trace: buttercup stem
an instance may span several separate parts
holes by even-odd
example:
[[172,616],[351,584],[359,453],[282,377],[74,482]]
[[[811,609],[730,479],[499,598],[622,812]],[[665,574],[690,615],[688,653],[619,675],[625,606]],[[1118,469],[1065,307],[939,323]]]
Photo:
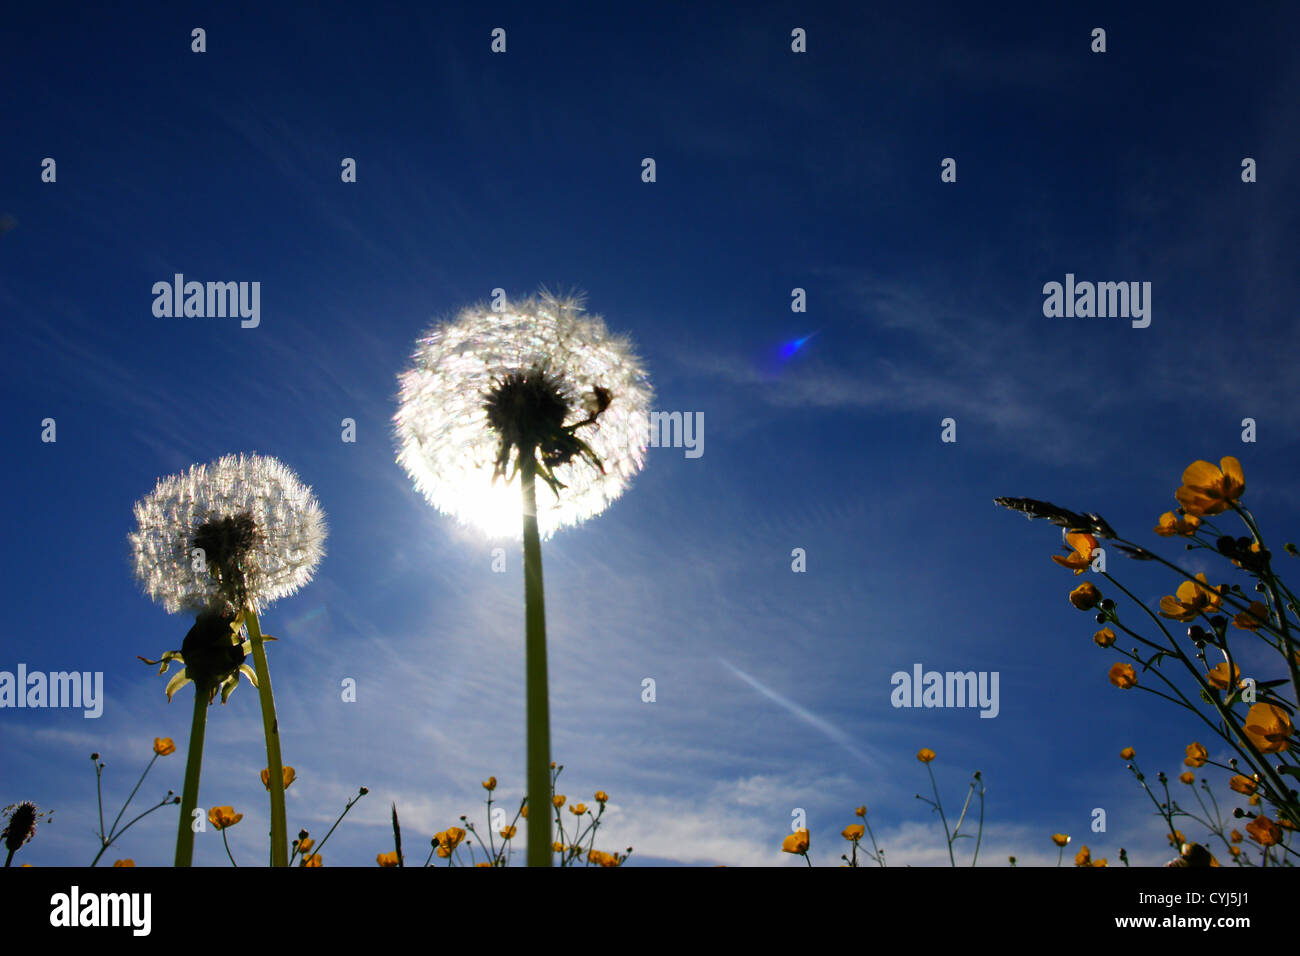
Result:
[[534,448],[520,450],[520,470],[523,501],[523,535],[526,623],[526,692],[528,804],[530,808],[527,842],[528,866],[552,866],[552,843],[550,827],[551,795],[548,686],[542,557],[536,511]]
[[271,866],[284,867],[288,865],[288,849],[284,797],[284,779],[278,725],[263,638],[256,613],[246,608],[244,616],[252,648],[266,742],[271,808]]

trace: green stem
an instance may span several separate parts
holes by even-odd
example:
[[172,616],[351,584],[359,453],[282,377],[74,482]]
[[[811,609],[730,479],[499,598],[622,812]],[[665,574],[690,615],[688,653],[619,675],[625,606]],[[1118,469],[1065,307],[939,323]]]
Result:
[[174,865],[178,867],[190,867],[192,863],[194,837],[193,822],[193,813],[197,806],[209,694],[208,689],[195,682],[195,698],[182,799],[178,824],[177,844]]
[[952,843],[953,839],[946,820],[941,804],[941,800],[937,787],[937,783],[934,777],[933,773],[928,761],[925,765],[931,778],[932,786],[936,799],[934,804],[941,818],[945,831],[951,866],[955,867],[955,860],[952,849]]
[[528,866],[552,866],[551,808],[550,745],[545,613],[542,560],[537,518],[534,449],[528,448],[520,452],[520,467],[523,502],[523,535],[526,623],[526,694],[528,803],[530,807],[527,841]]
[[271,809],[271,866],[284,867],[288,865],[288,849],[284,795],[284,779],[278,725],[263,638],[256,613],[248,608],[244,615],[252,648],[266,743]]
[[[128,798],[121,809],[110,830],[106,839],[111,840],[116,832],[117,825],[142,784],[145,778],[160,755],[155,752]],[[101,822],[101,832],[102,830],[102,820]]]

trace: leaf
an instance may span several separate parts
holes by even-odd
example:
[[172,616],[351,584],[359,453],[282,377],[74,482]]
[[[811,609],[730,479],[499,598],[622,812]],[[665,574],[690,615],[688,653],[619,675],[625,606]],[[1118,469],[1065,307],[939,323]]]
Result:
[[252,686],[256,688],[258,687],[257,679],[254,671],[246,663],[240,666],[239,671],[248,679]]
[[186,684],[192,682],[188,676],[186,669],[183,669],[173,677],[166,687],[165,692],[169,703],[174,693]]

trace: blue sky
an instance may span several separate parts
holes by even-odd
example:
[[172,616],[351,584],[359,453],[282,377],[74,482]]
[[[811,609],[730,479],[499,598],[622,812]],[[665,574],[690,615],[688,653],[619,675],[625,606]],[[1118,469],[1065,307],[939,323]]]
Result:
[[[590,309],[638,343],[662,409],[704,413],[704,455],[654,447],[636,484],[601,517],[545,544],[554,755],[572,800],[608,790],[605,848],[635,846],[634,863],[804,865],[778,849],[796,807],[806,811],[816,863],[836,863],[854,807],[864,803],[892,863],[946,863],[939,823],[913,795],[930,784],[914,753],[930,746],[946,804],[960,803],[970,771],[981,770],[989,791],[981,863],[1054,863],[1053,831],[1144,864],[1169,857],[1159,825],[1116,754],[1134,745],[1148,770],[1180,771],[1184,745],[1205,735],[1161,700],[1106,683],[1112,656],[1091,644],[1095,623],[1064,600],[1075,579],[1049,561],[1060,533],[992,506],[994,495],[1026,495],[1101,514],[1144,543],[1190,461],[1239,456],[1264,533],[1280,543],[1300,532],[1295,375],[1298,136],[1296,14],[1268,4],[1226,19],[1209,6],[1170,17],[1117,5],[986,10],[931,3],[865,12],[857,5],[754,5],[745,11],[476,5],[474,11],[316,4],[270,10],[208,6],[10,15],[0,213],[16,222],[0,239],[8,546],[0,559],[10,611],[0,669],[103,671],[107,698],[101,719],[61,710],[0,710],[1,804],[30,798],[57,815],[23,854],[33,864],[85,864],[95,853],[92,751],[103,753],[113,814],[159,735],[178,741],[137,799],[181,785],[190,691],[168,706],[160,677],[135,659],[178,647],[191,622],[148,602],[131,579],[132,506],[161,477],[239,450],[278,456],[314,488],[330,521],[328,553],[313,584],[265,613],[286,761],[296,767],[288,824],[321,835],[358,785],[371,790],[326,847],[326,865],[367,865],[389,845],[388,804],[397,802],[409,848],[482,807],[479,781],[494,773],[514,801],[523,788],[523,601],[519,558],[492,574],[490,543],[434,512],[394,462],[395,381],[421,331],[497,287],[525,295],[544,283],[585,288]],[[200,803],[244,812],[230,839],[240,860],[261,860],[267,816],[257,695],[246,686],[211,714]],[[999,672],[1000,711],[892,708],[890,675],[920,662],[926,669]],[[151,286],[179,272],[198,280],[261,282],[261,322],[153,316]],[[1152,322],[1043,316],[1043,283],[1078,280],[1151,282]],[[175,817],[160,812],[131,830],[117,853],[144,865],[171,862]],[[1149,603],[1174,590],[1175,578],[1113,556],[1112,570]],[[216,833],[198,837],[196,864],[225,863]],[[1087,832],[1094,807],[1108,810],[1107,833]],[[357,159],[357,183],[339,182],[342,158]],[[507,30],[507,53],[490,53],[490,30]],[[1241,182],[1242,157],[1258,161],[1258,183]],[[207,53],[189,51],[193,27],[207,30]],[[957,182],[940,182],[942,158],[957,159]],[[808,53],[790,52],[793,28],[806,29]],[[1107,53],[1088,50],[1096,26],[1107,29]],[[1241,442],[1242,418],[1257,419],[1258,441]],[[339,440],[343,417],[356,419],[356,444]],[[792,288],[807,290],[807,313],[791,312]],[[807,572],[791,572],[791,549],[806,548]],[[44,418],[57,420],[57,443],[39,441]],[[339,699],[344,677],[358,681],[357,702]],[[657,702],[641,702],[642,678],[656,679]],[[43,158],[57,160],[57,182],[41,182]],[[641,181],[642,158],[656,159],[657,182]],[[956,419],[957,442],[939,441],[946,417]]]

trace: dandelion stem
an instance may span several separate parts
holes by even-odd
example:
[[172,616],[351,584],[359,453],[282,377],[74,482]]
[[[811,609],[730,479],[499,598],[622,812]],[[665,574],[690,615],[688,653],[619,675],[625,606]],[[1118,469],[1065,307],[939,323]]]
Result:
[[271,809],[271,865],[281,867],[288,866],[288,849],[284,797],[284,779],[278,725],[263,638],[256,613],[246,608],[244,616],[252,648],[266,742]]
[[188,867],[192,865],[193,845],[194,840],[193,817],[197,805],[209,694],[208,688],[195,682],[195,698],[182,799],[179,817],[175,866]]
[[531,808],[527,842],[529,866],[550,866],[552,862],[552,842],[550,828],[550,747],[545,615],[542,558],[538,526],[535,485],[536,465],[534,448],[520,449],[519,465],[523,500],[523,534],[526,622],[526,687],[528,804]]

